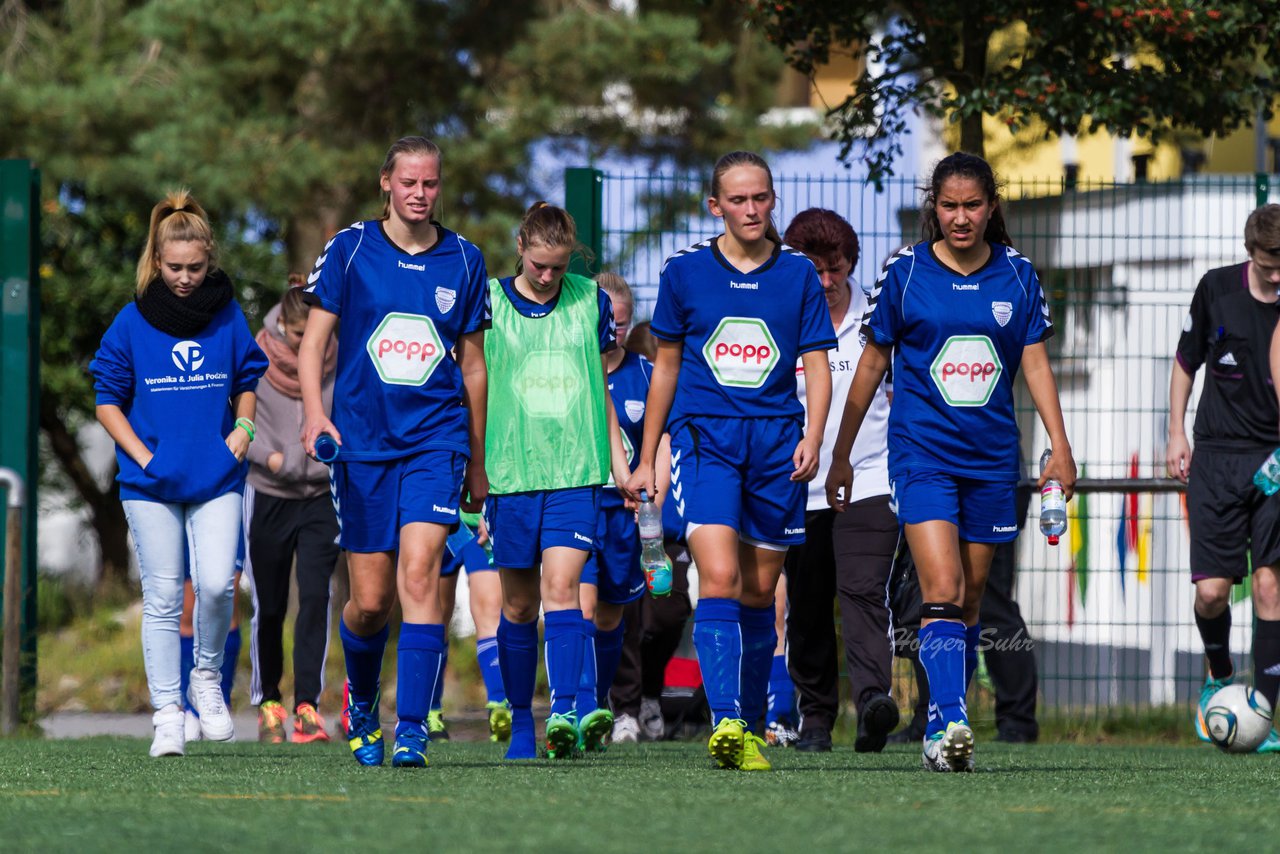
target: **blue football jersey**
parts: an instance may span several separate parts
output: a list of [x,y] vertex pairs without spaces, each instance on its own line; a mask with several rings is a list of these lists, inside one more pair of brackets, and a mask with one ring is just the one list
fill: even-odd
[[872,292],[870,317],[863,332],[880,345],[894,346],[894,395],[889,418],[888,448],[890,477],[896,477],[908,470],[929,469],[977,479],[1015,479],[1020,476],[1018,432],[1014,408],[1013,383],[1025,348],[1053,334],[1047,305],[1033,264],[1010,247],[992,243],[989,262],[972,274],[962,275],[943,265],[926,242],[899,250],[886,264]]
[[392,244],[379,221],[357,222],[333,237],[317,260],[307,284],[308,301],[340,317],[339,344],[331,419],[343,437],[342,458],[350,460],[396,459],[428,449],[448,449],[469,455],[468,414],[464,405],[462,377],[452,353],[459,336],[485,329],[489,322],[487,274],[481,252],[462,237],[436,224],[439,238],[435,246],[413,255]]
[[[617,369],[608,374],[608,388],[616,413],[628,459],[628,466],[633,472],[638,462],[638,453],[642,444],[645,409],[652,371],[652,364],[640,355],[628,352]],[[602,493],[602,504],[608,506],[621,505],[623,500],[611,476]]]
[[[519,313],[526,317],[537,318],[549,315],[558,303],[559,293],[545,304],[530,300],[521,295],[515,286],[513,276],[499,279],[504,293]],[[610,351],[616,346],[616,331],[610,298],[604,290],[597,288],[598,312],[598,335],[601,354]]]
[[796,389],[795,362],[802,353],[833,348],[836,343],[827,305],[814,265],[799,251],[777,245],[772,256],[756,270],[743,274],[724,258],[714,237],[675,254],[664,263],[650,330],[661,340],[683,342],[682,360],[668,430],[690,416],[755,417],[805,417]]

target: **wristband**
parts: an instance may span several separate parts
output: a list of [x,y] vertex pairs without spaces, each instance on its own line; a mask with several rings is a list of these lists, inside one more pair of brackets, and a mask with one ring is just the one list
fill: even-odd
[[254,423],[250,418],[240,417],[235,420],[235,426],[244,430],[248,435],[251,443],[254,440],[256,428]]

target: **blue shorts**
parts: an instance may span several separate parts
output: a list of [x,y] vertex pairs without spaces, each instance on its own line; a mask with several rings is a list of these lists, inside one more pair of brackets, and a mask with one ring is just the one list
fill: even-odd
[[588,558],[581,577],[581,583],[597,585],[599,601],[611,604],[625,604],[637,600],[643,595],[646,585],[640,561],[641,549],[634,511],[620,505],[604,506],[599,514],[596,531],[597,546]]
[[398,548],[400,529],[409,523],[426,522],[452,527],[457,524],[466,456],[453,451],[427,450],[410,457],[383,461],[338,461],[331,466],[331,482],[340,528],[339,546],[354,553],[392,552]]
[[984,481],[955,476],[934,470],[918,470],[891,475],[890,482],[893,509],[902,525],[940,520],[956,524],[960,540],[982,543],[999,543],[1013,541],[1018,535],[1016,504],[1016,481]]
[[445,550],[440,576],[447,577],[455,575],[465,568],[468,574],[484,571],[495,571],[496,567],[490,563],[489,553],[473,538],[468,544],[461,549],[459,555],[455,555]]
[[596,520],[599,514],[600,486],[582,487],[489,496],[485,503],[485,517],[492,543],[494,566],[512,569],[536,568],[540,565],[543,550],[554,547],[568,547],[591,552],[595,546]]
[[737,530],[742,541],[749,544],[784,547],[805,542],[805,510],[808,484],[790,480],[795,470],[793,456],[802,436],[801,424],[796,418],[744,418],[696,416],[679,424],[671,436],[671,490],[668,501],[673,499],[687,535],[690,526],[713,524],[726,525]]

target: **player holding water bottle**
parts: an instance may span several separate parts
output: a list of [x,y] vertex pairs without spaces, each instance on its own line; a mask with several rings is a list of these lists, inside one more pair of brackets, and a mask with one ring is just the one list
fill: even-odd
[[979,157],[958,152],[942,160],[934,170],[923,208],[926,241],[901,250],[888,261],[873,291],[871,315],[864,328],[868,339],[850,388],[827,482],[828,502],[841,510],[854,483],[848,456],[873,396],[893,358],[895,395],[888,425],[889,473],[897,512],[917,566],[924,603],[919,656],[928,676],[932,701],[923,752],[924,768],[934,771],[968,771],[973,769],[973,735],[968,723],[965,694],[977,662],[979,608],[996,545],[1017,538],[1015,487],[1019,476],[1018,431],[1013,402],[1013,379],[1020,367],[1051,442],[1053,454],[1040,478],[1058,480],[1069,499],[1077,474],[1044,341],[1052,332],[1047,306],[1033,265],[1010,246],[991,167]]
[[[763,711],[776,640],[774,594],[788,547],[805,541],[804,484],[816,475],[832,384],[826,351],[836,343],[816,270],[804,255],[784,246],[770,218],[777,200],[768,163],[756,154],[738,151],[722,156],[713,171],[707,209],[724,223],[723,233],[676,253],[663,267],[651,330],[659,341],[640,460],[627,491],[654,490],[657,452],[663,431],[670,431],[672,488],[699,575],[699,597],[694,620],[694,642],[715,728],[707,746],[720,767],[761,772],[771,767],[747,721]],[[796,393],[795,364],[801,358],[808,380],[806,394],[812,415],[807,425]]]

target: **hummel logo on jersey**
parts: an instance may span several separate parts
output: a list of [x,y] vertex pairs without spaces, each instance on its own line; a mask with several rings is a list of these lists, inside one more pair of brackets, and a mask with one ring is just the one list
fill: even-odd
[[456,515],[457,510],[453,508],[443,507],[433,503],[432,508],[434,512],[452,515]]
[[759,284],[755,282],[740,282],[730,281],[729,284],[732,289],[736,289],[759,290]]
[[981,289],[979,283],[960,284],[952,282],[952,287],[953,291],[977,291]]
[[1276,664],[1269,667],[1264,670],[1265,675],[1275,676],[1280,675],[1280,664]]
[[1005,327],[1011,318],[1013,308],[1012,303],[1005,301],[993,301],[991,305],[993,315],[1000,327]]
[[806,530],[804,527],[796,528],[788,528],[784,527],[784,535],[804,535]]
[[574,532],[573,535],[574,539],[578,541],[583,542],[590,544],[593,544],[593,540],[591,538],[584,536],[578,532]]
[[1238,366],[1237,360],[1231,352],[1228,352],[1218,359],[1218,364],[1223,365],[1234,367]]
[[398,267],[402,269],[407,269],[421,272],[425,272],[426,267],[425,264],[410,264],[400,260],[397,260]]
[[1018,529],[1016,525],[1009,526],[993,526],[992,531],[994,533],[1007,533],[1014,532]]

